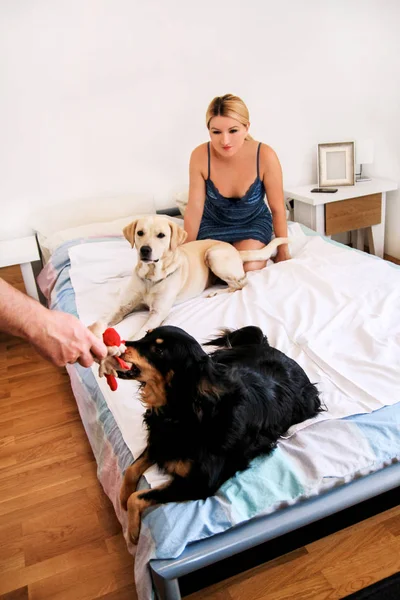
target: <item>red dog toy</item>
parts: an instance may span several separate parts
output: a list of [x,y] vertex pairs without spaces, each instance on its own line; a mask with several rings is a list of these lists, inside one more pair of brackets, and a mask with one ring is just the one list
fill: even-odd
[[[113,353],[122,352],[125,350],[124,343],[121,339],[117,331],[113,328],[109,328],[104,331],[103,336],[103,341],[107,347],[113,347],[109,355],[113,357],[118,363],[122,368],[126,369],[130,368],[128,364],[122,359]],[[112,374],[105,374],[106,380],[111,390],[111,391],[115,391],[118,386],[116,377]]]

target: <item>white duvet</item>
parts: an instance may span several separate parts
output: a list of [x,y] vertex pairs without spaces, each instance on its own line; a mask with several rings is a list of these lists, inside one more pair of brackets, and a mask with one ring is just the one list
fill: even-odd
[[[400,271],[380,259],[333,244],[317,236],[307,237],[297,223],[290,226],[292,260],[276,264],[270,263],[263,271],[249,273],[249,283],[243,290],[230,294],[207,298],[208,293],[174,307],[165,323],[182,327],[201,342],[208,340],[223,327],[237,328],[249,324],[258,325],[268,337],[270,343],[298,362],[318,387],[327,410],[316,418],[291,428],[288,436],[317,420],[342,418],[353,414],[370,412],[399,401],[400,392]],[[77,245],[69,250],[71,261],[70,277],[75,292],[77,309],[81,320],[87,324],[94,322],[115,299],[121,286],[125,284],[136,261],[136,253],[125,240]],[[138,399],[136,382],[120,381],[117,392],[111,392],[103,378],[97,380],[126,443],[135,457],[144,449],[145,439],[141,416],[143,408]],[[128,317],[116,327],[123,339],[128,339],[145,320],[145,312],[138,312]],[[158,481],[157,471],[153,469],[145,475],[152,486]],[[98,366],[93,366],[93,373],[97,377]]]

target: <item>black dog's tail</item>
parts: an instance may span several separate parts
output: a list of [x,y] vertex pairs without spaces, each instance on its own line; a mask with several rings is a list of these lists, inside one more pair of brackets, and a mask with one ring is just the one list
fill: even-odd
[[259,327],[255,326],[247,326],[236,330],[224,329],[221,330],[221,336],[205,343],[204,345],[221,347],[224,348],[231,348],[236,346],[253,345],[259,345],[263,343],[267,343],[267,338]]

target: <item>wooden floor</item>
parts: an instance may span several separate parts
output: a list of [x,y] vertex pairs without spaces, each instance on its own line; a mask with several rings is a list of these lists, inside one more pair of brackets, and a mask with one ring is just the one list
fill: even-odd
[[[128,553],[110,502],[104,494],[96,478],[96,465],[80,419],[65,370],[53,367],[40,358],[27,343],[0,333],[0,600],[91,600],[97,598],[105,600],[134,600],[136,596],[133,580],[133,559]],[[190,600],[309,600],[337,599],[400,570],[400,508],[396,507],[347,529],[329,536],[273,561],[189,596]],[[0,276],[22,289],[23,285],[17,268],[0,269]]]

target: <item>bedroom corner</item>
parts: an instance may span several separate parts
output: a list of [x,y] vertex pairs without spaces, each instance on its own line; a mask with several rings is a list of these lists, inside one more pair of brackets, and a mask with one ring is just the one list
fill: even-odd
[[[229,92],[241,96],[250,110],[251,135],[274,149],[282,165],[284,198],[290,215],[288,227],[292,260],[269,262],[266,268],[248,275],[248,285],[232,294],[221,294],[221,280],[215,282],[213,299],[204,292],[171,308],[164,324],[181,327],[203,344],[223,328],[259,326],[273,345],[300,365],[320,391],[328,409],[315,418],[295,425],[279,440],[277,451],[231,478],[212,498],[168,503],[145,513],[138,547],[128,540],[128,518],[119,496],[125,470],[142,453],[146,440],[139,384],[121,378],[112,393],[96,364],[86,368],[74,361],[65,368],[52,365],[24,339],[0,331],[0,600],[182,600],[280,600],[364,598],[379,600],[386,587],[397,600],[400,577],[400,508],[397,501],[400,481],[400,326],[399,322],[400,292],[400,2],[396,0],[280,0],[204,0],[193,4],[184,0],[56,0],[1,0],[0,11],[0,278],[48,308],[76,315],[85,328],[105,314],[141,258],[122,232],[135,220],[162,213],[169,222],[182,226],[188,195],[191,150],[210,139],[204,115],[211,99]],[[336,186],[339,192],[311,192],[319,183],[318,144],[355,143],[353,185]],[[115,327],[124,341],[143,328],[148,309],[130,315]],[[357,182],[357,147],[364,139],[373,142],[373,154],[362,160],[362,175],[371,182]],[[166,476],[153,465],[140,481],[143,488],[164,484]]]

